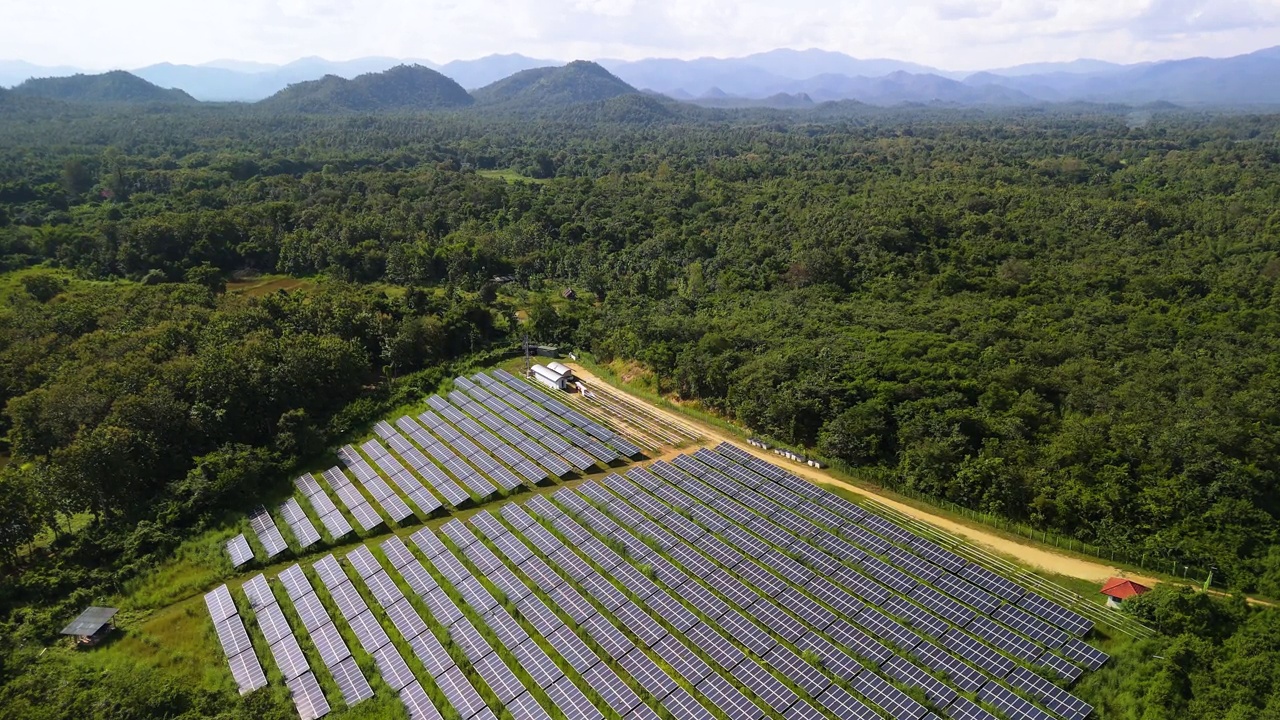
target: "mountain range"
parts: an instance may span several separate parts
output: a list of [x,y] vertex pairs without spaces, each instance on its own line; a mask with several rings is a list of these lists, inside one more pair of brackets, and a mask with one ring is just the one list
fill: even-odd
[[[860,59],[832,51],[783,49],[736,58],[617,60],[566,63],[511,54],[439,64],[377,56],[339,62],[307,57],[282,66],[229,60],[196,65],[159,64],[133,70],[132,76],[180,93],[150,99],[171,101],[264,101],[283,107],[408,109],[470,105],[463,95],[482,104],[502,104],[523,89],[543,97],[556,96],[555,103],[572,100],[580,82],[595,88],[584,93],[598,101],[604,88],[639,90],[710,107],[755,107],[800,108],[832,101],[854,100],[879,106],[918,103],[1008,106],[1068,102],[1249,106],[1280,105],[1280,46],[1230,58],[1198,58],[1126,65],[1084,59],[1066,63],[1041,63],[969,73],[957,73],[889,59]],[[0,61],[0,84],[21,91],[28,77],[75,77],[76,68],[36,66],[20,61]],[[439,97],[389,100],[384,93],[398,82],[425,82],[424,91],[444,93]],[[370,77],[401,66],[430,70],[434,75],[403,73],[375,80]],[[47,87],[40,94],[53,98],[54,91]],[[126,73],[108,73],[119,82]],[[562,74],[549,73],[552,68],[568,69]]]

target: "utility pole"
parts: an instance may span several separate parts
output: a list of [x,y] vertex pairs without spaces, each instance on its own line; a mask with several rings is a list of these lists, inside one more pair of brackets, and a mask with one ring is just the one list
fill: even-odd
[[524,355],[525,360],[524,367],[525,374],[528,375],[531,370],[531,347],[528,334],[527,333],[523,335]]

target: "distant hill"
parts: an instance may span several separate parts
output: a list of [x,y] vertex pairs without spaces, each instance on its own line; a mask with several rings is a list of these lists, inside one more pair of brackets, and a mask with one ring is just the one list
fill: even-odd
[[297,83],[256,104],[263,109],[317,113],[400,111],[453,109],[472,105],[473,99],[458,83],[436,71],[419,65],[401,65],[382,72],[364,74],[350,80],[334,75],[327,75],[319,80]]
[[780,93],[764,98],[751,98],[735,97],[724,95],[713,96],[709,93],[690,102],[703,107],[732,109],[747,108],[763,108],[793,110],[798,109],[808,109],[815,106],[814,100],[804,93],[792,94]]
[[562,66],[564,62],[532,58],[517,54],[496,54],[472,60],[460,60],[447,63],[438,69],[444,74],[452,78],[465,88],[474,89],[483,87],[522,71],[531,69]]
[[489,105],[542,107],[571,105],[581,103],[601,101],[628,94],[640,94],[637,90],[594,62],[576,61],[561,67],[540,68],[522,71],[477,90],[473,94],[478,104]]
[[80,74],[64,77],[30,79],[15,87],[12,92],[22,95],[74,102],[113,103],[174,103],[187,104],[198,102],[185,92],[177,89],[165,89],[125,71],[112,71],[103,74],[91,75]]

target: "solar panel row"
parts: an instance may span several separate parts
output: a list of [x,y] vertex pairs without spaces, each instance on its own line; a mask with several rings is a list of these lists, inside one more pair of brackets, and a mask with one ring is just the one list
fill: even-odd
[[262,544],[268,559],[273,558],[288,549],[284,538],[266,510],[259,505],[250,515],[250,526],[257,535],[259,540]]
[[214,624],[215,631],[228,662],[229,667],[242,696],[267,685],[267,681],[230,594],[229,590],[225,584],[204,595],[206,605]]

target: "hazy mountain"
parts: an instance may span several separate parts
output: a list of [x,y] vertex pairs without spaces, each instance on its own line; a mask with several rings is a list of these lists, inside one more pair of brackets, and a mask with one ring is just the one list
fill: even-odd
[[[292,84],[318,79],[330,75],[349,79],[365,74],[381,72],[401,64],[416,64],[434,68],[433,64],[422,61],[404,61],[386,57],[369,57],[337,62],[309,56],[281,66],[252,63],[239,64],[233,61],[218,61],[201,65],[178,65],[163,63],[138,69],[135,74],[159,85],[183,89],[196,98],[205,101],[256,101],[268,97]],[[240,70],[235,65],[244,65]]]
[[[968,74],[957,74],[893,60],[856,58],[840,53],[815,50],[777,50],[738,58],[650,59],[635,61],[603,60],[596,67],[611,71],[613,83],[597,74],[593,87],[629,93],[640,87],[668,97],[733,102],[807,95],[816,103],[852,99],[878,104],[915,103],[1004,104],[1034,102],[1090,102],[1140,104],[1163,101],[1187,105],[1231,105],[1280,104],[1280,51],[1279,47],[1226,59],[1199,58],[1122,66],[1089,58],[1065,63],[1035,63]],[[200,100],[253,101],[267,98],[291,85],[333,76],[346,79],[383,71],[406,62],[441,71],[465,88],[480,88],[477,97],[490,104],[517,91],[544,77],[559,83],[574,75],[548,72],[565,66],[560,62],[507,53],[438,66],[427,61],[404,61],[386,57],[369,57],[337,62],[311,56],[281,66],[225,59],[199,65],[158,64],[136,70],[133,74],[158,86],[177,88]],[[0,61],[0,85],[14,85],[30,77],[68,76],[78,72],[75,68],[38,66],[20,61]],[[576,89],[539,87],[543,102],[579,102]],[[581,97],[602,100],[583,86]],[[326,79],[326,87],[340,86]]]
[[84,69],[67,66],[42,66],[19,60],[0,60],[0,87],[13,87],[31,78],[62,77],[84,72]]
[[993,73],[977,73],[966,79],[964,84],[976,87],[1001,87],[1017,91],[1041,100],[1060,102],[1077,100],[1134,104],[1161,102],[1192,105],[1229,105],[1280,104],[1280,48],[1271,48],[1250,54],[1222,59],[1197,58],[1131,66],[1098,74],[1083,74],[1062,72],[1006,77]]
[[783,49],[737,58],[701,58],[693,60],[651,59],[636,61],[605,60],[600,63],[633,86],[650,88],[665,93],[683,92],[699,97],[714,87],[731,96],[754,97],[761,98],[781,92],[792,92],[793,82],[824,75],[866,76],[870,77],[883,76],[893,72],[936,73],[941,72],[918,64],[882,59],[858,59],[841,53],[810,49],[802,51]]
[[792,110],[793,109],[807,109],[816,106],[814,100],[804,93],[794,94],[780,93],[766,98],[753,98],[733,97],[724,95],[713,97],[706,95],[691,102],[697,105],[710,108],[763,108]]
[[198,67],[215,68],[244,73],[256,73],[267,72],[278,69],[280,65],[259,62],[235,60],[233,59],[220,59],[199,64]]
[[563,66],[564,62],[532,58],[517,54],[496,54],[472,60],[460,60],[447,63],[438,69],[464,87],[470,89],[480,88],[525,70],[547,67]]
[[13,93],[22,95],[74,102],[115,103],[192,103],[196,102],[189,94],[177,89],[165,89],[125,71],[113,71],[94,75],[77,74],[73,76],[32,79],[25,81],[13,89]]
[[525,70],[472,92],[479,104],[538,107],[560,106],[605,100],[627,94],[640,94],[637,90],[594,62],[574,61],[564,66]]
[[1058,74],[1085,75],[1101,75],[1117,73],[1140,65],[1125,65],[1090,59],[1079,59],[1068,62],[1044,63],[1025,64],[1011,67],[987,70],[983,72],[998,76],[1009,77],[1019,77],[1035,75]]
[[403,111],[450,109],[469,106],[474,102],[470,95],[453,80],[432,69],[417,65],[411,66],[401,65],[382,72],[364,74],[350,80],[329,74],[321,79],[294,84],[257,104],[262,108],[315,113]]

